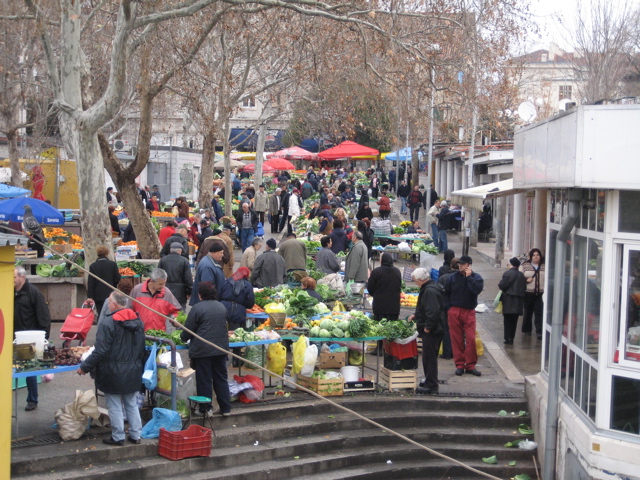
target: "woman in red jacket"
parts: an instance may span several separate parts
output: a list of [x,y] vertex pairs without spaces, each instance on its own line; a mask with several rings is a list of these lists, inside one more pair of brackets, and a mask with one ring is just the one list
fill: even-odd
[[382,219],[388,219],[390,215],[391,208],[390,204],[390,200],[387,195],[386,191],[383,191],[380,199],[376,202],[379,206],[379,214]]

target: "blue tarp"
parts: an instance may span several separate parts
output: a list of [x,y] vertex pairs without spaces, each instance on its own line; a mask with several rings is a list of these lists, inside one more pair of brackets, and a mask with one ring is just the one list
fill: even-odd
[[[411,160],[412,154],[412,150],[411,146],[406,148],[402,149],[392,152],[385,157],[385,160],[394,161],[404,161]],[[424,155],[422,151],[418,152],[419,157]]]
[[22,188],[0,183],[0,198],[5,198],[26,197],[31,194],[31,191]]

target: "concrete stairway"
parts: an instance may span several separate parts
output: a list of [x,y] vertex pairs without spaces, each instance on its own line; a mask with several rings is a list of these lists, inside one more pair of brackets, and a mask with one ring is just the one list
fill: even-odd
[[[214,435],[212,455],[172,462],[157,455],[157,441],[145,440],[143,444],[124,447],[107,447],[97,438],[46,446],[17,448],[12,451],[12,479],[157,479],[175,476],[193,479],[249,480],[306,479],[470,479],[483,477],[427,452],[326,403],[301,395],[299,401],[257,404],[235,410],[231,417],[213,418]],[[525,398],[484,398],[360,395],[337,399],[341,404],[440,453],[497,477],[506,479],[523,472],[535,478],[532,453],[504,447],[506,442],[524,438],[516,432],[519,423],[528,423],[528,418],[497,415],[500,410],[516,413],[527,408]],[[481,458],[497,455],[498,465],[487,465]],[[510,461],[516,461],[516,466],[507,466]]]

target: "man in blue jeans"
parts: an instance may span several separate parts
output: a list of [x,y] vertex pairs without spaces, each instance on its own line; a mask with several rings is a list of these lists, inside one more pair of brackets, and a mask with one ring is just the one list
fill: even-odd
[[450,212],[450,210],[446,201],[440,201],[440,208],[441,206],[440,212],[436,214],[436,218],[438,218],[439,244],[439,249],[441,253],[448,249],[447,228],[448,227],[446,217]]
[[[14,270],[14,332],[32,330],[39,330],[45,332],[45,338],[49,338],[51,320],[49,310],[46,302],[43,296],[37,288],[30,284],[26,277],[26,273],[25,269],[17,266]],[[26,411],[32,411],[36,409],[38,404],[38,396],[37,377],[26,377],[27,391],[28,393]]]
[[407,207],[407,198],[411,190],[410,189],[405,180],[402,180],[400,185],[399,185],[397,190],[397,194],[401,201],[401,209],[400,214],[406,214],[408,210]]

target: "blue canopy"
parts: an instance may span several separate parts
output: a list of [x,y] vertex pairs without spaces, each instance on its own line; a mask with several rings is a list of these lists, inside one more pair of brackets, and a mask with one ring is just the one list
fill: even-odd
[[49,225],[64,225],[65,221],[64,216],[60,211],[43,201],[28,197],[23,198],[19,197],[0,201],[0,220],[7,221],[22,222],[24,213],[24,206],[29,205],[32,209],[33,215],[39,223]]
[[[411,161],[412,157],[412,147],[407,147],[396,151],[390,153],[390,154],[386,155],[385,160],[394,161]],[[424,155],[422,151],[418,151],[418,157]]]
[[0,198],[4,198],[25,197],[31,195],[31,191],[19,187],[11,186],[6,184],[0,183]]

